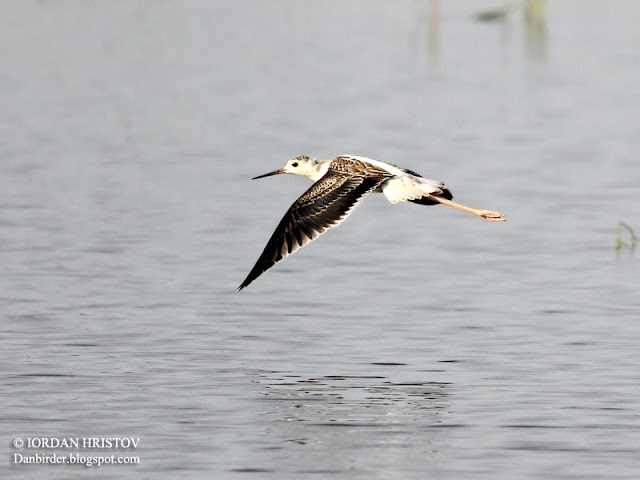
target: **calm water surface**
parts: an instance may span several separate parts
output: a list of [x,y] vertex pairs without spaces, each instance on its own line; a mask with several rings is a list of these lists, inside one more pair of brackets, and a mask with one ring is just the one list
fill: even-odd
[[[640,6],[634,2],[548,2],[539,22],[526,27],[521,9],[499,22],[477,22],[476,13],[496,6],[489,2],[287,2],[230,1],[146,2],[11,1],[0,18],[0,341],[0,420],[3,450],[1,478],[450,478],[633,479],[640,470],[640,270],[633,252],[613,249],[618,219],[640,230],[640,66]],[[289,204],[309,185],[306,179],[281,176],[251,183],[250,177],[278,168],[292,155],[333,156],[340,153],[367,155],[397,163],[448,183],[459,202],[507,212],[506,224],[492,224],[448,208],[389,204],[384,198],[370,197],[345,224],[274,268],[241,293],[235,291]],[[14,437],[141,437],[138,449],[89,453],[139,455],[140,465],[90,467],[11,464],[14,454],[38,451],[12,447]]]

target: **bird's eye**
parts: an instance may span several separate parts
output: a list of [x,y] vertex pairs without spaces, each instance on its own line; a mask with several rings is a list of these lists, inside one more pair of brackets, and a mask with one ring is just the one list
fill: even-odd
[[296,167],[298,166],[298,162],[293,162],[292,165],[292,167]]

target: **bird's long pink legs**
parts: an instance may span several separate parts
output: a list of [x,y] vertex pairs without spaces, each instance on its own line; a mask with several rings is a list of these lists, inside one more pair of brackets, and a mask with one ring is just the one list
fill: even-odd
[[430,195],[429,199],[439,202],[439,203],[453,207],[481,217],[491,221],[505,221],[505,217],[503,213],[487,210],[475,209],[441,197]]

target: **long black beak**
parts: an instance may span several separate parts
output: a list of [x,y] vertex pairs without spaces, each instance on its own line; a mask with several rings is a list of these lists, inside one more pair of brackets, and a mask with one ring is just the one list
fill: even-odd
[[254,177],[251,179],[253,180],[266,177],[285,173],[283,169],[279,169],[265,174]]

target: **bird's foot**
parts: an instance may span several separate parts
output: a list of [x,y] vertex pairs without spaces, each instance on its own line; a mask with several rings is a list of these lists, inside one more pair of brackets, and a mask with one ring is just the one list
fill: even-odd
[[503,213],[487,210],[479,210],[479,215],[484,218],[491,221],[505,221],[505,216]]

